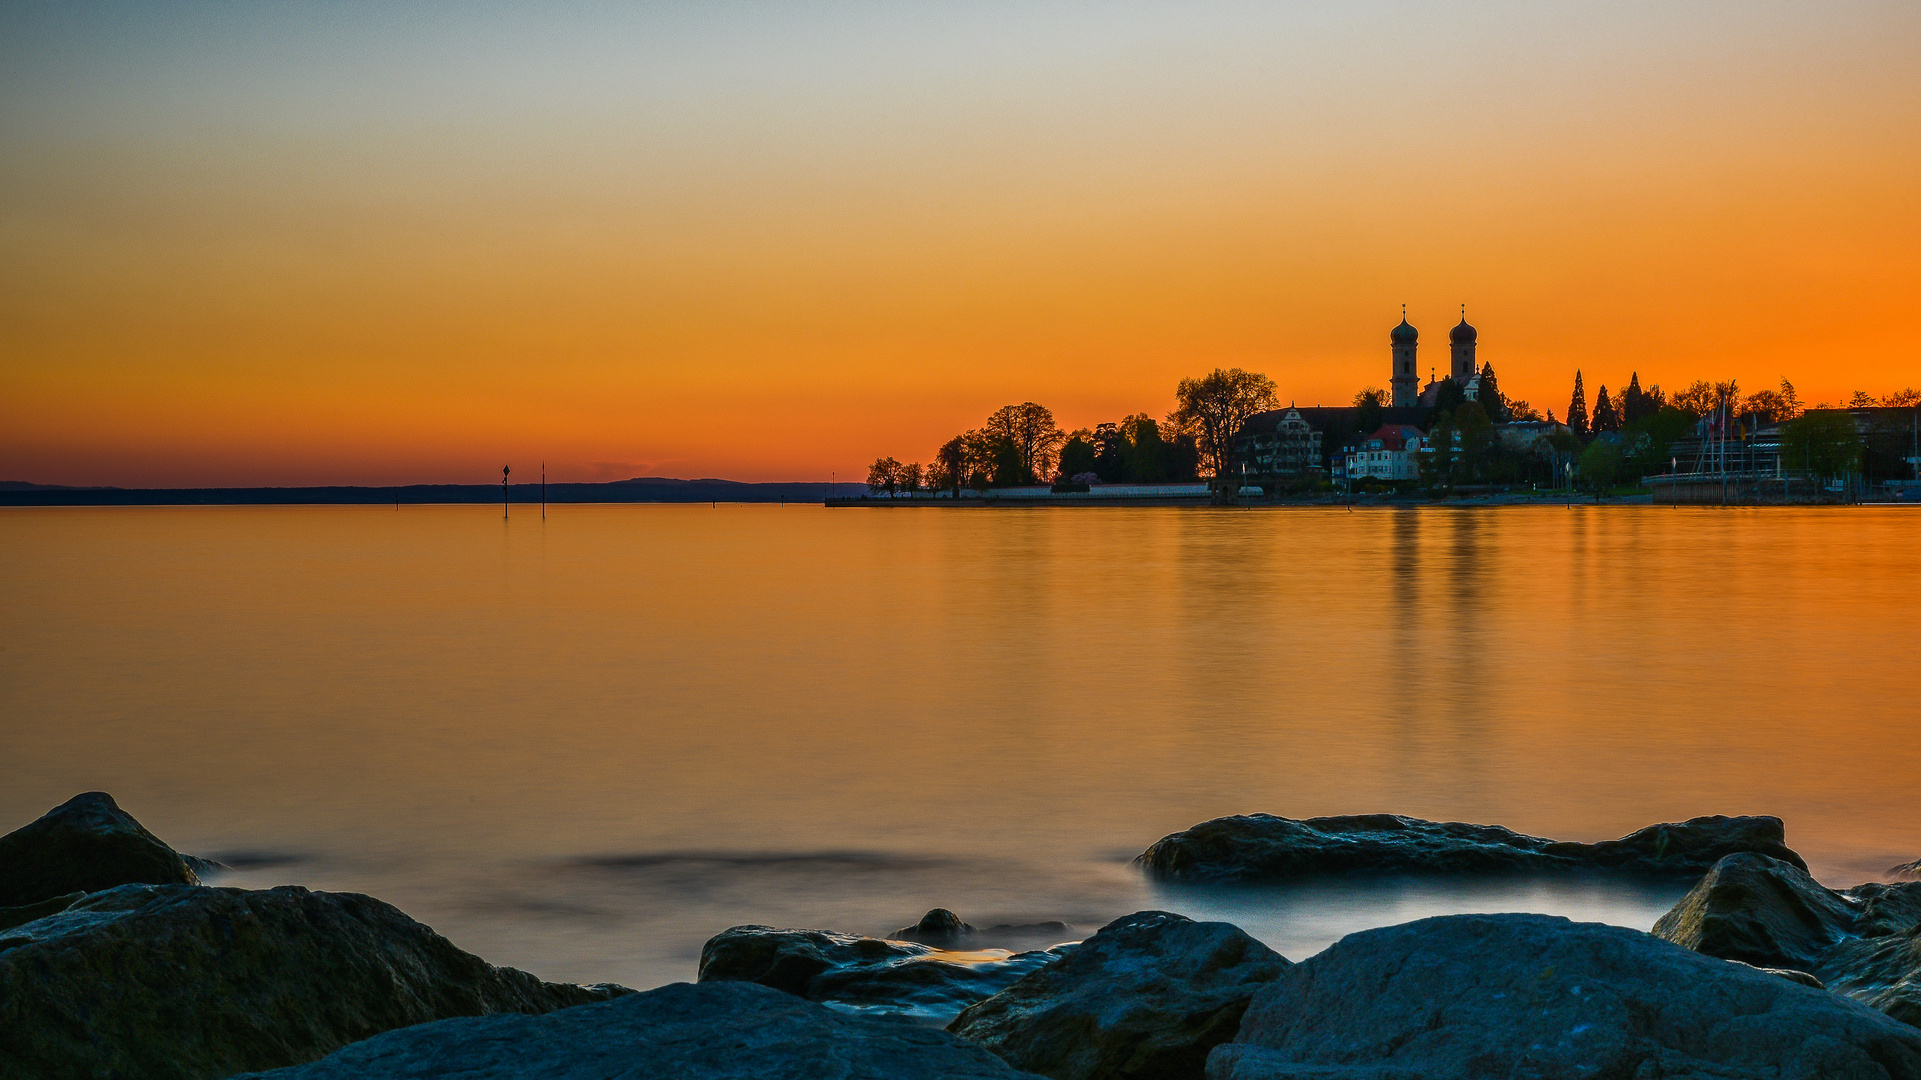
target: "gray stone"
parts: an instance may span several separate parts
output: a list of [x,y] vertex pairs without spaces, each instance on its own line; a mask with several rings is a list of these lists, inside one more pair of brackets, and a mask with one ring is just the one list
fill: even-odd
[[138,1077],[147,1080],[210,1080],[237,1072],[307,1062],[381,1031],[448,1017],[508,1011],[539,1013],[632,991],[546,983],[525,972],[491,966],[390,906],[363,895],[313,892],[293,886],[261,891],[179,885],[126,885],[88,895],[57,913],[0,932],[0,1077]]
[[1655,924],[1654,935],[1704,954],[1770,968],[1787,968],[1806,972],[1832,991],[1849,996],[1908,1023],[1921,1027],[1921,949],[1916,948],[1916,935],[1921,934],[1921,883],[1868,883],[1841,891],[1826,889],[1801,869],[1765,857],[1743,854],[1727,857]]
[[1782,822],[1774,817],[1704,817],[1647,827],[1620,839],[1591,844],[1546,840],[1496,826],[1435,822],[1386,814],[1294,819],[1258,814],[1213,819],[1159,840],[1135,860],[1151,877],[1169,882],[1232,883],[1276,882],[1350,873],[1472,874],[1521,874],[1580,871],[1672,877],[1700,875],[1727,854],[1752,850],[1806,868],[1802,859],[1785,846]]
[[116,805],[111,796],[103,792],[81,793],[38,819],[0,838],[0,907],[30,905],[76,891],[91,892],[126,884],[198,884],[198,878],[185,859]]
[[1010,953],[998,949],[954,954],[922,944],[816,930],[748,925],[733,927],[710,939],[703,947],[698,972],[698,982],[749,981],[814,1001],[911,1017],[938,1027],[966,1008],[1061,956],[1060,950]]
[[1756,853],[1729,855],[1714,866],[1692,890],[1654,924],[1654,936],[1708,955],[1764,967],[1812,971],[1821,955],[1854,930],[1856,910],[1844,897],[1822,886],[1803,869]]
[[1212,1052],[1207,1075],[1214,1080],[1401,1080],[1460,1077],[1706,1080],[1914,1080],[1921,1077],[1921,1032],[1848,999],[1741,965],[1703,956],[1638,931],[1539,915],[1469,915],[1437,918],[1352,935],[1284,973],[1250,1004],[1235,1042]]
[[1288,961],[1231,924],[1196,921],[1166,912],[1144,911],[1113,921],[1057,963],[1030,974],[1000,993],[962,1012],[948,1030],[987,1048],[1019,1068],[1060,1080],[1097,1080],[1101,1078],[1200,1078],[1209,1049],[1234,1037],[1251,996],[1289,967]]
[[612,1001],[562,1010],[538,1017],[499,1015],[426,1024],[382,1034],[308,1065],[256,1075],[251,1080],[603,1080],[1022,1080],[1033,1080],[988,1053],[937,1030],[896,1019],[841,1013],[766,987],[739,982],[672,985]]
[[1906,932],[1845,941],[1823,956],[1812,972],[1832,991],[1849,996],[1908,1024],[1921,1028],[1921,926]]

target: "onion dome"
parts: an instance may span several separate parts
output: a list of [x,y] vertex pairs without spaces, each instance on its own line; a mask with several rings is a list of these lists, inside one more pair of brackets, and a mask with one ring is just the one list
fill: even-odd
[[1406,321],[1405,315],[1401,321],[1391,332],[1391,343],[1396,344],[1413,344],[1417,342],[1418,331]]
[[1461,322],[1451,329],[1449,336],[1451,344],[1472,344],[1476,342],[1477,336],[1477,329],[1469,324],[1463,317]]

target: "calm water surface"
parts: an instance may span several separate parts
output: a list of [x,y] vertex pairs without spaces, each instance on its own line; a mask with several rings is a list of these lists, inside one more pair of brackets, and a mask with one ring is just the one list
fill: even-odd
[[743,921],[885,933],[943,905],[978,923],[1060,919],[1084,928],[1149,905],[1238,922],[1295,960],[1356,929],[1450,910],[1537,910],[1647,927],[1679,891],[1515,883],[1206,891],[1151,888],[1127,864],[1156,838],[1212,816],[1258,810],[1291,816],[1388,811],[1590,841],[1701,813],[1776,813],[1824,881],[1852,884],[1921,854],[1916,792],[1921,513],[1899,509],[1097,510],[826,510],[818,507],[564,506],[502,518],[487,507],[10,509],[0,520],[0,827],[14,828],[82,789],[105,789],[174,846],[242,866],[222,883],[362,890],[393,902],[482,955],[554,978],[647,986],[690,977],[703,939]]

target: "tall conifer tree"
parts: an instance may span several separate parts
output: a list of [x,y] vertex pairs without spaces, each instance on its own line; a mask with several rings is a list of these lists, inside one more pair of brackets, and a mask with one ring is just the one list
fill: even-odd
[[1652,414],[1654,410],[1650,408],[1648,398],[1638,382],[1638,372],[1631,373],[1630,383],[1622,395],[1621,408],[1621,418],[1624,424],[1632,424]]
[[1581,371],[1577,370],[1572,396],[1567,413],[1567,424],[1577,436],[1584,438],[1588,436],[1588,417]]
[[1595,434],[1618,431],[1621,425],[1607,388],[1604,384],[1599,390],[1594,411],[1592,427]]

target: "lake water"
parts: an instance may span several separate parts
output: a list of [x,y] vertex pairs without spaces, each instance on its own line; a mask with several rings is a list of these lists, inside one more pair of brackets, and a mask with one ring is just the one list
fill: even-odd
[[647,986],[690,977],[706,937],[748,921],[884,934],[944,905],[976,924],[1063,920],[1085,930],[1144,906],[1235,921],[1296,960],[1356,929],[1454,910],[1538,910],[1647,927],[1681,890],[1546,883],[1361,885],[1234,891],[1150,887],[1128,861],[1158,837],[1219,814],[1395,812],[1589,841],[1703,813],[1776,813],[1823,881],[1849,885],[1921,855],[1916,677],[1921,648],[1921,513],[1897,508],[1600,508],[1203,510],[1141,508],[985,510],[573,505],[552,508],[420,507],[8,509],[0,524],[0,830],[18,826],[81,790],[103,789],[175,847],[239,866],[219,883],[364,891],[392,902],[481,955],[553,978]]

